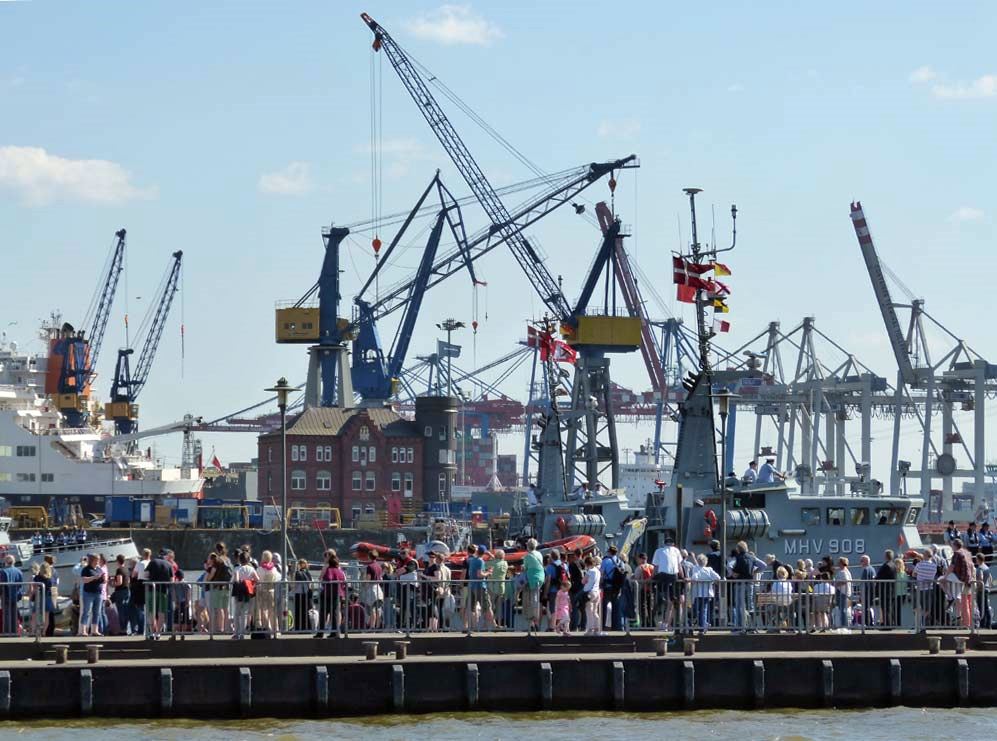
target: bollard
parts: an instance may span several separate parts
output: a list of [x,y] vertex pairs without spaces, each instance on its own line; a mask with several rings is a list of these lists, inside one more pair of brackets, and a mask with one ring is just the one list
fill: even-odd
[[696,644],[698,643],[698,639],[692,638],[683,638],[683,651],[685,656],[695,656]]
[[928,642],[929,654],[933,655],[937,655],[940,651],[941,641],[941,636],[928,636],[927,639]]
[[395,641],[395,652],[397,660],[403,660],[407,658],[407,652],[410,641]]
[[86,644],[87,654],[87,663],[92,664],[98,663],[99,659],[99,654],[102,644]]
[[967,637],[963,636],[955,636],[953,640],[954,640],[955,644],[955,654],[965,654],[967,649]]
[[68,655],[69,645],[65,644],[55,644],[53,647],[55,651],[55,664],[65,664],[68,659]]
[[662,638],[657,638],[653,640],[653,644],[655,649],[655,655],[659,657],[667,656],[668,639]]
[[378,641],[368,641],[362,643],[365,651],[366,660],[375,660],[378,656]]

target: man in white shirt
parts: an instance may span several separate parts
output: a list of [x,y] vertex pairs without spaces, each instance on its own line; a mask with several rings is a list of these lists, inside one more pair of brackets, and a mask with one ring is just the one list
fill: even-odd
[[756,481],[757,484],[772,484],[777,480],[781,481],[785,479],[785,476],[777,471],[774,466],[775,458],[767,458],[765,462],[761,467],[758,473]]
[[659,624],[659,629],[667,629],[671,622],[674,611],[674,603],[678,596],[676,585],[677,580],[684,577],[681,551],[675,546],[673,537],[666,537],[664,545],[656,550],[652,559],[652,565],[654,569],[654,581],[657,588],[657,596],[656,613],[664,600],[665,604],[663,619]]
[[527,493],[527,500],[528,506],[535,506],[539,503],[535,484],[530,483]]
[[751,460],[742,477],[742,482],[746,485],[754,485],[758,477],[758,470],[757,472],[758,465],[757,460]]

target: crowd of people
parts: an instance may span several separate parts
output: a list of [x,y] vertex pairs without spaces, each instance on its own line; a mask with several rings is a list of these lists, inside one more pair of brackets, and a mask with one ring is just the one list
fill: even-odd
[[[965,548],[961,539],[953,536],[948,546],[900,555],[887,550],[878,565],[862,554],[854,565],[844,556],[780,563],[773,555],[759,557],[742,541],[724,557],[716,540],[700,554],[678,548],[670,538],[649,557],[643,552],[626,559],[611,545],[604,556],[540,550],[535,540],[528,540],[523,557],[509,560],[503,550],[473,544],[457,557],[429,552],[421,562],[407,549],[388,555],[371,552],[366,563],[341,564],[335,549],[329,549],[317,566],[300,558],[285,571],[279,554],[264,550],[257,559],[247,545],[232,551],[218,542],[196,575],[186,575],[169,549],[128,559],[120,555],[109,564],[101,554],[89,553],[76,568],[71,591],[75,632],[84,636],[135,634],[156,637],[183,631],[231,635],[235,638],[274,637],[287,632],[336,637],[349,633],[386,630],[407,632],[516,630],[594,635],[637,628],[702,633],[717,627],[742,632],[757,630],[822,631],[863,627],[991,627],[990,572],[982,547]],[[0,593],[5,633],[18,632],[16,604],[25,592],[32,602],[32,633],[53,635],[60,587],[51,554],[33,568],[29,585],[7,585]],[[11,564],[0,570],[0,581],[16,581],[21,572]]]

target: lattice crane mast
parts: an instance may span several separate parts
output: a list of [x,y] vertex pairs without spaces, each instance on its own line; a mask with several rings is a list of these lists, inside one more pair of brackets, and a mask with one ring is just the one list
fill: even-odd
[[172,256],[157,303],[150,308],[150,313],[141,325],[146,328],[142,349],[133,373],[130,364],[130,357],[134,352],[134,348],[121,348],[118,352],[111,392],[111,401],[105,405],[105,417],[113,419],[117,435],[135,432],[139,406],[135,403],[148,378],[165,326],[178,287],[181,271],[182,251],[175,251]]

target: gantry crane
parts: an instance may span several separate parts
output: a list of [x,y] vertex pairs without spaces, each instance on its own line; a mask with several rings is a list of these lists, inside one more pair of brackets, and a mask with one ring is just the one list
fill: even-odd
[[116,433],[123,435],[133,433],[136,428],[139,409],[136,401],[148,378],[165,326],[179,283],[181,271],[182,251],[172,253],[172,259],[164,278],[157,302],[150,309],[140,328],[139,336],[145,328],[141,351],[133,373],[129,360],[134,351],[131,347],[119,349],[111,391],[111,401],[105,405],[105,417],[113,419]]
[[116,240],[112,248],[104,280],[98,285],[83,324],[87,325],[87,318],[91,319],[88,332],[79,332],[67,323],[59,327],[50,327],[50,346],[45,392],[52,396],[58,409],[64,414],[69,427],[77,428],[86,425],[89,415],[88,403],[91,383],[96,373],[96,366],[124,262],[126,239],[126,229],[120,229],[115,234]]
[[[572,307],[542,259],[520,229],[515,229],[512,216],[405,52],[377,22],[365,13],[360,16],[374,34],[374,51],[384,51],[406,89],[490,220],[490,236],[504,240],[550,314],[549,318],[564,325],[568,332],[568,341],[579,348],[579,358],[576,364],[571,409],[555,414],[567,435],[565,460],[573,475],[593,485],[606,468],[610,468],[611,486],[616,487],[618,480],[615,426],[609,401],[610,378],[607,352],[632,351],[640,346],[640,320],[629,317],[616,317],[610,309],[608,287],[613,277],[607,272],[606,315],[589,316],[585,313],[603,269],[613,258],[617,238],[621,236],[619,221],[613,218],[593,266],[586,279],[580,300]],[[562,475],[548,476],[552,494],[565,496],[566,481]],[[619,163],[620,168],[638,166],[632,155]],[[615,179],[611,177],[610,188],[615,187]]]

